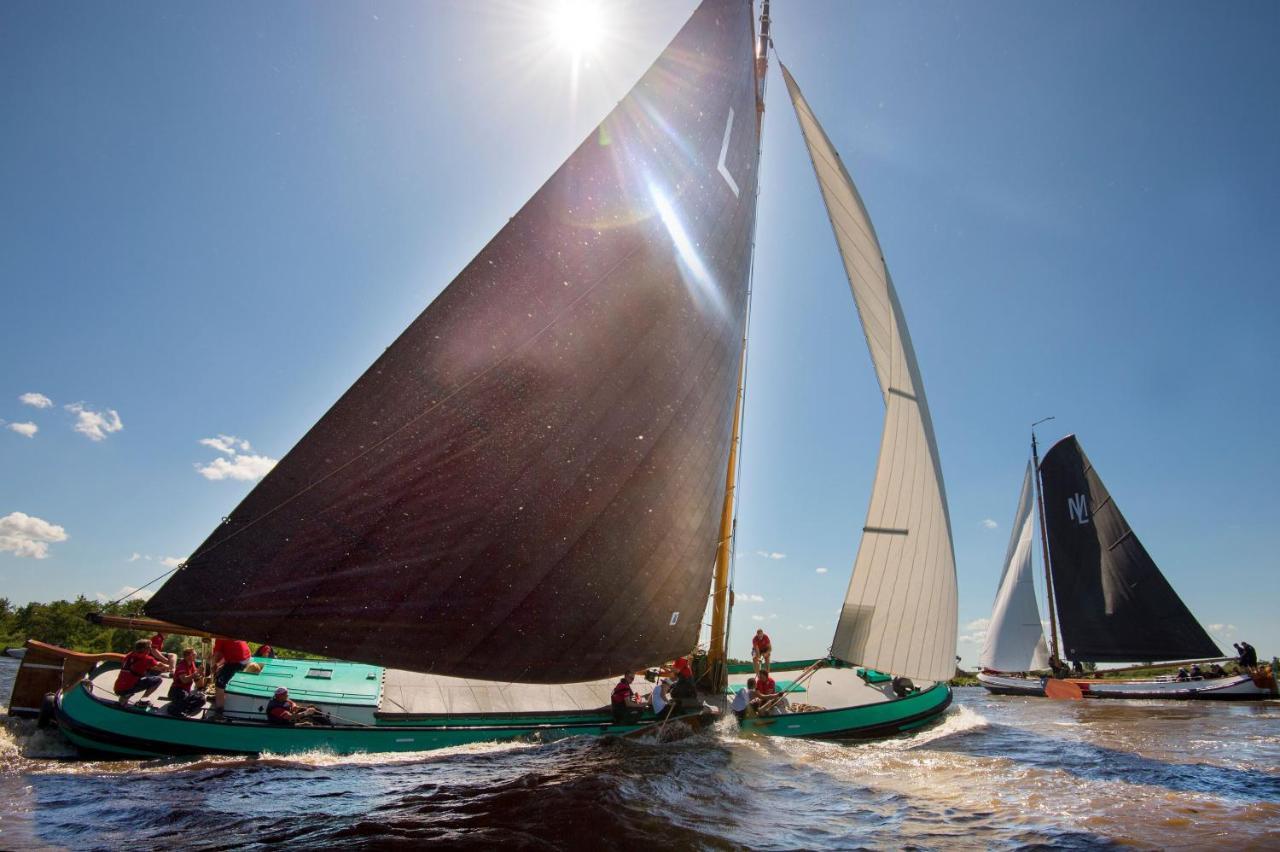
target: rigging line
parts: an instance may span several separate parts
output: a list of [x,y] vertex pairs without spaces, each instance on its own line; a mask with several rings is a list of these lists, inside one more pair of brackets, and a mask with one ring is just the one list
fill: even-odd
[[596,281],[570,302],[552,319],[505,355],[406,422],[353,457],[223,538],[189,557],[185,562],[190,562],[210,552],[271,515],[352,465],[389,441],[397,435],[448,402],[464,390],[487,376],[523,352],[605,281],[618,268],[648,245],[642,241],[600,274]]
[[169,569],[140,587],[136,588],[117,599],[107,604],[107,606],[113,606],[140,592],[149,586],[169,575],[185,565],[185,562]]

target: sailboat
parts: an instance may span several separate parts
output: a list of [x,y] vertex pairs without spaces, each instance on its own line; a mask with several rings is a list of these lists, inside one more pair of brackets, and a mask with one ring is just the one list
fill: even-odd
[[[756,33],[751,0],[705,0],[650,69],[531,199],[173,574],[145,606],[150,617],[198,634],[241,636],[351,662],[267,660],[229,683],[226,722],[167,717],[162,705],[118,707],[110,690],[115,663],[102,663],[56,696],[54,713],[62,730],[83,749],[136,755],[203,752],[410,751],[478,741],[633,733],[662,725],[650,714],[631,722],[613,722],[607,698],[618,674],[662,665],[694,649],[710,585],[722,626],[728,601],[726,529],[732,529],[734,458],[740,418],[764,89],[770,40],[767,1]],[[954,562],[939,463],[915,359],[888,273],[860,254],[879,245],[843,167],[787,73],[872,350],[886,405],[886,430],[872,506],[826,679],[862,672],[858,687],[842,691],[840,725],[812,727],[816,735],[909,729],[945,711],[955,638]],[[331,714],[333,726],[282,729],[264,724],[264,704],[278,684]],[[702,684],[719,700],[725,688],[725,629],[714,633]],[[900,697],[867,667],[930,681]],[[903,470],[921,491],[913,497],[896,485]],[[694,707],[682,721],[702,724],[715,715]],[[763,719],[760,732],[795,734]]]
[[[1069,677],[1059,649],[1077,663],[1141,662],[1144,668],[1163,660],[1167,666],[1222,662],[1227,660],[1175,592],[1129,526],[1076,437],[1071,434],[1057,442],[1040,462],[1033,430],[1032,457],[1025,474],[1005,563],[980,663],[979,682],[992,693],[1070,698],[1266,699],[1277,696],[1275,674],[1266,666],[1233,674],[1135,679]],[[1032,573],[1033,483],[1040,511],[1049,607],[1051,650],[1046,644],[1036,602]],[[1028,672],[1053,668],[1053,675],[1031,676]]]

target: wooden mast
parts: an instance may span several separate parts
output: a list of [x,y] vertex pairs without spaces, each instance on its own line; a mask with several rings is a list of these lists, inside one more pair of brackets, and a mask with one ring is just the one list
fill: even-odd
[[1060,662],[1056,616],[1056,610],[1049,551],[1047,541],[1047,533],[1038,455],[1038,448],[1034,430],[1035,426],[1055,418],[1051,416],[1032,424],[1032,447],[1035,485],[1046,583],[1047,604],[1050,626],[1051,659],[1055,658]]
[[[726,483],[712,586],[712,617],[707,666],[710,688],[716,694],[723,694],[727,686],[727,644],[729,615],[733,604],[730,584],[736,489],[747,354],[747,340],[744,334],[738,385],[735,401],[732,436],[725,479]],[[768,52],[771,42],[770,31],[769,0],[763,0],[759,34],[756,41],[757,125],[758,132],[762,124]]]

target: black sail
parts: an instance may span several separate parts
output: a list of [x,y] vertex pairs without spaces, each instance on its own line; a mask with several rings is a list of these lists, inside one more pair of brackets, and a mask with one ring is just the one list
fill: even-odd
[[706,0],[638,83],[516,215],[237,507],[147,605],[148,614],[183,625],[391,667],[496,680],[566,682],[601,677],[687,653],[697,640],[715,554],[745,320],[759,153],[751,3],[747,0]]
[[1043,458],[1040,469],[1054,590],[1066,659],[1100,662],[1150,661],[1217,657],[1220,651],[1169,584],[1121,514],[1074,435],[1056,443]]

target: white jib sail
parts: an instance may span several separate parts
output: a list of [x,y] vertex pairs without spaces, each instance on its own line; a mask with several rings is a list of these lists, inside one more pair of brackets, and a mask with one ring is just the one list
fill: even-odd
[[944,485],[931,419],[911,341],[872,223],[847,171],[785,65],[783,72],[829,215],[884,398],[886,412],[877,470],[866,522],[831,653],[847,661],[922,680],[947,680],[954,676],[957,616],[955,561]]
[[1033,526],[1033,465],[1028,461],[1002,574],[980,660],[981,668],[1004,672],[1024,672],[1048,667],[1048,652],[1038,610],[1032,572]]

